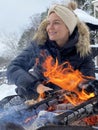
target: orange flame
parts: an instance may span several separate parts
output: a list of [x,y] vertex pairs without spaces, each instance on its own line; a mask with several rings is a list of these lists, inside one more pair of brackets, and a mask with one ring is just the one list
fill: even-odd
[[[52,83],[57,85],[63,89],[70,92],[72,92],[75,94],[65,95],[68,101],[72,103],[73,105],[77,105],[83,102],[84,101],[88,100],[90,98],[95,96],[94,93],[87,94],[83,89],[80,92],[78,87],[79,83],[80,83],[85,81],[84,77],[80,71],[78,70],[74,70],[71,65],[67,62],[66,62],[61,65],[60,66],[58,62],[56,59],[56,63],[54,63],[53,58],[50,56],[48,56],[43,64],[43,66],[45,69],[44,75],[48,80],[48,82],[52,82]],[[66,67],[64,69],[64,66],[68,66]]]

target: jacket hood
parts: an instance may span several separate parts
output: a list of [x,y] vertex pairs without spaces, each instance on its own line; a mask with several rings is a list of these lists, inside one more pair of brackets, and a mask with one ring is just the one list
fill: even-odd
[[[90,35],[89,30],[86,24],[80,21],[78,21],[77,28],[78,28],[79,38],[78,42],[76,43],[77,53],[80,53],[80,56],[83,57],[87,55],[91,52],[90,43]],[[39,26],[37,31],[33,38],[33,40],[37,41],[37,44],[40,45],[44,45],[48,37],[46,30],[47,22],[47,20],[45,19],[41,22],[40,26]]]

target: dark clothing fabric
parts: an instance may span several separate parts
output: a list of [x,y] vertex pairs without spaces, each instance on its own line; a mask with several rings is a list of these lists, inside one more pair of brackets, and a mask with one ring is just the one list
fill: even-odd
[[92,47],[92,51],[93,57],[94,59],[97,55],[98,57],[98,47]]
[[[36,86],[40,83],[42,83],[45,79],[45,78],[42,73],[42,69],[40,65],[38,66],[34,66],[35,62],[36,64],[36,59],[39,58],[39,62],[42,63],[44,62],[44,58],[49,55],[51,55],[54,59],[54,61],[57,57],[59,64],[65,63],[63,62],[67,61],[71,64],[75,71],[77,69],[83,73],[83,75],[88,76],[95,76],[94,71],[94,63],[92,59],[92,55],[90,54],[84,57],[80,57],[80,55],[81,54],[77,53],[76,44],[78,42],[79,36],[77,29],[75,29],[75,30],[71,36],[70,36],[69,40],[65,45],[65,46],[61,48],[53,41],[47,40],[44,45],[38,45],[34,40],[30,45],[27,49],[26,49],[14,60],[11,63],[8,67],[7,71],[7,75],[9,82],[11,82],[17,85],[18,86],[17,91],[18,94],[21,95],[27,99],[31,99],[32,98],[36,99],[38,97],[38,93],[36,91]],[[59,89],[59,87],[51,83],[48,83],[47,86],[51,87],[54,89]],[[28,71],[32,68],[33,68],[32,72]]]

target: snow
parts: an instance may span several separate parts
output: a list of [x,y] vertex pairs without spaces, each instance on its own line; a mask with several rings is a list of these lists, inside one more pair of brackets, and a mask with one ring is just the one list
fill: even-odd
[[5,53],[7,50],[6,45],[5,45],[2,43],[0,43],[0,50],[2,49],[2,51],[0,51],[0,56],[1,57],[3,57]]
[[93,3],[93,4],[98,2],[98,0],[95,0],[91,2]]
[[96,79],[98,79],[98,73],[96,73]]
[[17,87],[14,85],[2,84],[0,87],[0,100],[7,96],[16,95],[15,88]]
[[77,8],[74,12],[75,12],[75,13],[79,18],[80,20],[84,22],[89,23],[96,25],[98,25],[98,19],[90,15],[84,11],[80,9]]
[[91,47],[96,48],[98,48],[98,44],[94,44],[96,45],[91,45]]

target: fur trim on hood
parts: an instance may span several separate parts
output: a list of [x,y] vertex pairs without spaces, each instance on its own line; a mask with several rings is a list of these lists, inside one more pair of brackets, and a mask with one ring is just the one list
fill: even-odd
[[[77,49],[77,53],[80,53],[80,56],[83,57],[87,55],[91,52],[90,43],[90,39],[89,30],[86,24],[82,22],[78,21],[77,27],[78,27],[79,36],[79,40],[77,44],[76,45]],[[46,29],[47,23],[47,19],[44,19],[41,23],[35,35],[34,34],[33,40],[36,40],[39,45],[41,45],[45,44],[45,42],[47,39],[47,34]]]

